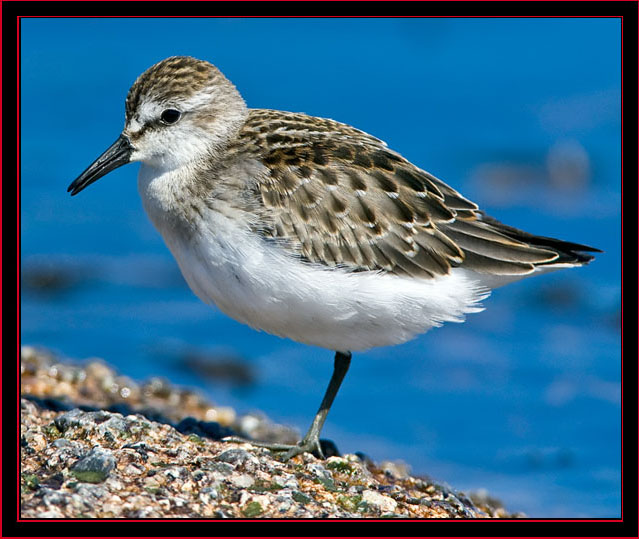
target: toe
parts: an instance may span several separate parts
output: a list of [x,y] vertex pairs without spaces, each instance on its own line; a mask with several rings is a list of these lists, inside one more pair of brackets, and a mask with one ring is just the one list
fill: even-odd
[[312,454],[318,458],[323,460],[325,459],[319,440],[306,440],[301,442],[296,446],[291,447],[283,456],[283,460],[286,462],[292,458],[303,453],[308,453]]

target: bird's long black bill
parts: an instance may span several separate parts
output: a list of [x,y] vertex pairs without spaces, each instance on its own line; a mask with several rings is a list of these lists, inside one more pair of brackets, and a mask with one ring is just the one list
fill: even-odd
[[128,138],[121,134],[118,139],[99,157],[75,180],[71,183],[67,190],[72,196],[75,195],[111,171],[125,164],[129,163],[133,148]]

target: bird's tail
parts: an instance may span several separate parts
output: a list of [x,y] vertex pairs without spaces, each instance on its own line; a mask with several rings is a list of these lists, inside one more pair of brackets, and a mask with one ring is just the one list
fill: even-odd
[[541,261],[534,264],[536,267],[558,265],[583,265],[588,263],[594,259],[594,255],[588,253],[601,253],[602,251],[594,247],[543,236],[537,236],[504,224],[489,216],[482,214],[481,220],[495,228],[500,233],[512,239],[532,246],[538,248],[551,251],[559,255],[555,259],[548,261]]

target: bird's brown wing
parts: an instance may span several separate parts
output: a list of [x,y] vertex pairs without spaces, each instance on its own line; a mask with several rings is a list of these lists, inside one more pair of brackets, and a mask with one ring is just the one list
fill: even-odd
[[276,239],[297,255],[313,263],[344,267],[353,271],[380,271],[426,278],[448,273],[451,267],[462,265],[476,271],[501,275],[525,274],[533,271],[535,265],[552,262],[559,257],[557,250],[515,238],[497,221],[485,220],[475,204],[437,178],[413,165],[378,139],[344,124],[299,114],[270,111],[254,111],[240,137],[244,144],[249,144],[266,169],[254,187],[262,203],[261,222],[268,225],[260,229],[263,234]]

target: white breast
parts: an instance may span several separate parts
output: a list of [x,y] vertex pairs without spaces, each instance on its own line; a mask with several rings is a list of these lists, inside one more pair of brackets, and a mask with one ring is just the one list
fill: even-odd
[[145,209],[175,257],[187,282],[196,295],[205,302],[215,305],[232,318],[269,333],[304,343],[344,352],[401,343],[447,321],[463,321],[465,313],[482,310],[478,302],[488,295],[488,290],[482,287],[464,271],[453,270],[450,275],[433,279],[418,279],[367,272],[355,273],[306,264],[289,255],[277,244],[265,241],[245,226],[216,211],[208,210],[192,232],[188,233],[167,216],[163,191],[152,176],[141,171],[139,185]]

